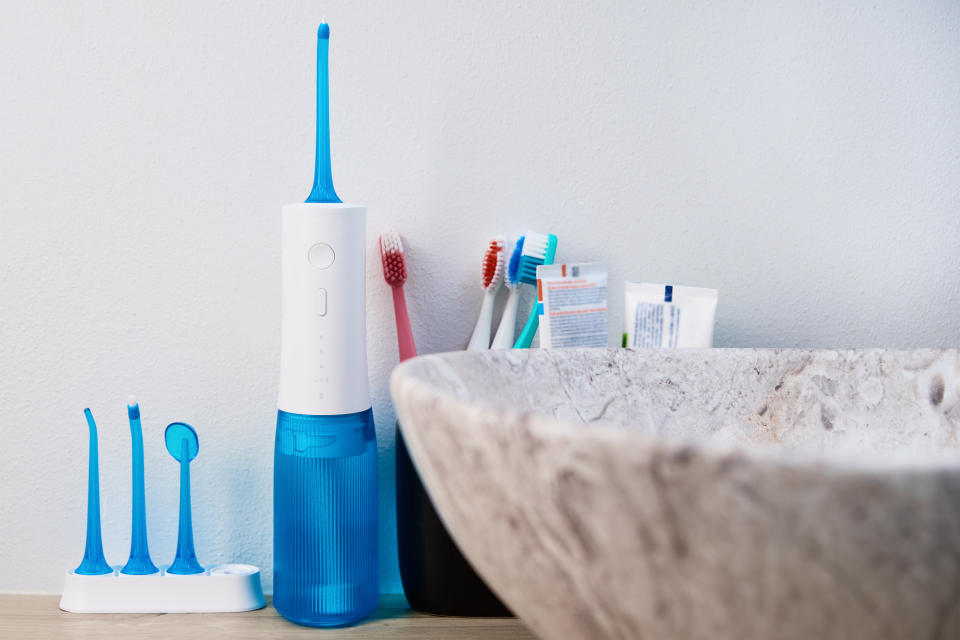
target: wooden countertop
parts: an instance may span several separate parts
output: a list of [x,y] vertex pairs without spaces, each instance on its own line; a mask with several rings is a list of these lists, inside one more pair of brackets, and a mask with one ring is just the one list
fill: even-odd
[[410,610],[401,595],[381,595],[380,605],[369,618],[352,627],[321,630],[296,625],[283,620],[272,606],[269,597],[265,609],[246,613],[212,614],[79,614],[62,612],[58,607],[59,596],[0,595],[0,638],[13,640],[28,639],[90,638],[100,640],[104,638],[135,638],[139,640],[208,637],[223,637],[235,640],[277,638],[351,639],[356,640],[386,638],[428,640],[493,640],[534,639],[532,635],[517,618],[462,618],[430,616]]

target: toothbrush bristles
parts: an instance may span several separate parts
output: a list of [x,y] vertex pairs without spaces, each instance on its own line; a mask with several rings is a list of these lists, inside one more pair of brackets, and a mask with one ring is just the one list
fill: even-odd
[[509,261],[505,276],[505,285],[509,288],[513,289],[519,287],[519,266],[525,238],[524,236],[520,236],[515,245]]
[[[536,266],[546,264],[548,252],[552,252],[551,243],[555,244],[556,240],[555,236],[551,235],[532,232],[528,232],[525,237],[522,253],[519,261],[518,276],[519,281],[532,285],[536,285]],[[551,255],[550,259],[551,263],[553,259]]]
[[392,287],[398,287],[403,285],[407,278],[407,272],[402,242],[399,233],[392,229],[386,229],[381,234],[379,242],[385,281]]
[[497,236],[490,241],[484,254],[481,271],[481,286],[484,290],[495,289],[502,283],[504,271],[504,255],[505,239],[501,236]]
[[528,232],[525,238],[522,254],[525,257],[544,258],[548,244],[548,236],[538,233]]

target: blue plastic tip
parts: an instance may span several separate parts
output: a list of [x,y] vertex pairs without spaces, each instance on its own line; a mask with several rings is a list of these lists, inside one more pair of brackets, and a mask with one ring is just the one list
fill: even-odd
[[180,495],[178,540],[175,559],[167,570],[168,573],[183,575],[202,573],[204,570],[197,560],[193,540],[190,487],[189,462],[198,454],[198,440],[195,430],[187,423],[171,423],[165,431],[165,441],[168,451],[180,464]]
[[96,424],[89,408],[85,408],[84,412],[89,430],[88,491],[86,544],[83,560],[74,572],[83,575],[101,575],[111,573],[112,569],[105,560],[102,544],[101,530],[99,490],[98,455],[98,444]]
[[158,569],[152,562],[148,550],[145,509],[144,466],[144,456],[139,404],[128,405],[128,414],[130,426],[132,445],[132,524],[130,557],[120,573],[135,575],[143,575],[157,573]]
[[329,98],[329,79],[328,58],[330,29],[326,23],[322,23],[318,29],[316,95],[316,140],[314,184],[306,202],[311,203],[342,203],[333,186],[330,147]]

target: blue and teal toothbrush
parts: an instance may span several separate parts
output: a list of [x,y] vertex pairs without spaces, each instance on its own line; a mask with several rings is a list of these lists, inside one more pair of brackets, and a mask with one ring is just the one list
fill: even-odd
[[198,440],[195,430],[186,423],[179,422],[168,425],[165,431],[165,442],[167,450],[180,464],[180,495],[178,540],[175,558],[166,573],[184,575],[201,573],[205,570],[198,563],[194,547],[192,527],[189,464],[198,454]]
[[520,259],[524,242],[524,236],[520,236],[515,245],[506,269],[504,283],[509,293],[501,318],[500,323],[490,348],[495,349],[508,349],[513,347],[521,281],[518,280]]
[[88,503],[86,541],[85,552],[82,562],[74,572],[83,575],[101,575],[111,573],[112,569],[105,560],[102,544],[100,512],[98,458],[98,444],[96,424],[89,408],[85,408],[84,413],[89,429],[88,489]]
[[144,457],[142,431],[139,405],[134,397],[130,396],[128,400],[128,413],[132,442],[132,528],[130,557],[120,573],[135,575],[144,575],[158,573],[158,569],[151,561],[148,550],[145,512]]
[[[557,237],[552,234],[542,234],[529,231],[525,236],[518,271],[518,281],[537,287],[537,277],[536,270],[537,266],[553,264],[555,258],[557,243]],[[514,345],[515,348],[529,348],[538,329],[541,303],[538,291],[528,321]]]

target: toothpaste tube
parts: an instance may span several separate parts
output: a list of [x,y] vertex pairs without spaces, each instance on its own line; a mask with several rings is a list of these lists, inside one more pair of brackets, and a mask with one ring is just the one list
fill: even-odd
[[575,347],[607,347],[607,265],[603,263],[586,263],[582,264],[565,264],[543,265],[537,267],[537,290],[540,318],[540,348]]
[[623,347],[664,348],[712,347],[718,291],[714,289],[657,284],[625,282],[625,302]]

